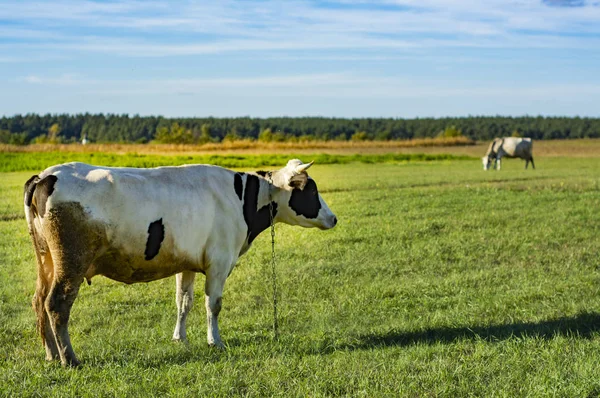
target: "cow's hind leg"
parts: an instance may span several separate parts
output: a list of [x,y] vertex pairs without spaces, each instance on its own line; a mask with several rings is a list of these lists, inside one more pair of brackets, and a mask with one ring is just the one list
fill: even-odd
[[213,265],[212,264],[206,273],[205,292],[205,303],[207,315],[207,341],[209,346],[220,348],[224,348],[220,335],[218,325],[218,317],[222,307],[222,295],[225,282],[228,275],[228,270]]
[[44,304],[47,312],[50,325],[55,336],[61,362],[65,366],[77,366],[79,363],[71,345],[68,327],[71,309],[88,268],[100,244],[100,233],[87,222],[83,208],[77,202],[56,206],[47,214],[43,226],[43,234],[47,241],[52,258],[53,266],[53,281]]
[[177,315],[177,321],[172,340],[185,342],[187,340],[186,331],[186,318],[193,305],[194,293],[193,289],[195,277],[195,272],[186,271],[176,275],[176,293]]
[[43,253],[41,256],[36,249],[38,260],[38,276],[36,286],[36,290],[32,300],[32,304],[37,317],[37,326],[44,344],[46,353],[46,360],[50,361],[61,358],[56,344],[56,339],[48,319],[48,314],[45,307],[45,303],[53,278],[53,266],[52,259],[49,252]]
[[68,273],[62,275],[58,272],[64,271],[68,268],[69,264],[60,262],[55,269],[55,277],[51,288],[45,303],[45,307],[47,312],[50,325],[55,336],[61,362],[65,366],[78,366],[79,362],[72,348],[68,331],[68,323],[72,306],[76,298],[80,286],[83,281],[83,274],[79,275]]
[[532,166],[533,169],[535,169],[534,161],[532,156],[531,155],[530,159]]

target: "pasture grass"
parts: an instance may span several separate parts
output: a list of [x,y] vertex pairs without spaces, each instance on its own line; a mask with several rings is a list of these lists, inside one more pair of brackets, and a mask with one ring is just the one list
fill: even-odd
[[[20,152],[0,153],[0,172],[29,170],[34,171],[40,171],[52,165],[73,161],[83,162],[97,165],[127,167],[152,167],[191,164],[209,164],[232,168],[282,167],[290,159],[302,156],[297,154],[241,155],[161,155],[130,153],[121,154],[117,153],[59,152]],[[409,162],[415,162],[447,160],[464,160],[470,158],[465,155],[439,154],[400,154],[389,153],[385,154],[358,154],[346,155],[324,154],[313,154],[308,157],[319,164],[344,164],[356,162],[364,163]]]
[[64,369],[55,363],[46,363],[30,305],[35,283],[35,260],[22,213],[22,185],[32,172],[0,173],[0,356],[0,396],[365,396],[573,396],[600,396],[600,212],[600,158],[536,158],[538,170],[522,170],[522,161],[506,160],[502,172],[482,172],[479,160],[441,160],[426,162],[365,164],[359,163],[316,165],[310,170],[324,197],[337,216],[340,224],[329,232],[277,225],[276,247],[279,288],[280,340],[271,340],[270,239],[268,232],[260,236],[227,281],[219,327],[228,350],[222,352],[205,347],[206,329],[202,295],[202,276],[198,275],[195,306],[188,319],[188,345],[170,342],[175,320],[174,277],[146,284],[125,285],[100,277],[82,287],[72,313],[70,331],[75,350],[84,364],[80,369]]

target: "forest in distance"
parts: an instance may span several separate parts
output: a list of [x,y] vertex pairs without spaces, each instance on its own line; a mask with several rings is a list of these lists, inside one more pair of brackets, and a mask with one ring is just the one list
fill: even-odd
[[480,141],[502,136],[521,136],[536,139],[557,139],[600,138],[600,118],[580,117],[555,117],[533,116],[512,117],[500,116],[480,116],[406,119],[398,118],[339,118],[317,117],[279,117],[263,118],[241,117],[218,118],[214,117],[173,118],[150,116],[87,113],[83,114],[30,114],[0,117],[0,143],[22,145],[33,143],[62,143],[79,142],[85,137],[89,142],[106,143],[145,143],[150,142],[192,144],[244,139],[271,142],[326,140],[403,140],[424,138],[461,136]]

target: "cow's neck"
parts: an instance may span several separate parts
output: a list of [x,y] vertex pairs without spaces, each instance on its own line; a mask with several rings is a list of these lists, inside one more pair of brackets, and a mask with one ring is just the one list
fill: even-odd
[[486,155],[487,156],[491,158],[496,158],[499,152],[503,145],[504,141],[504,139],[494,139],[489,146]]
[[[257,236],[271,225],[270,202],[272,202],[272,207],[273,217],[277,216],[278,204],[273,198],[279,189],[271,185],[265,178],[249,174],[247,175],[246,186],[244,192],[243,211],[244,217],[247,227],[247,245],[249,246]],[[270,187],[272,190],[270,199],[269,191]]]

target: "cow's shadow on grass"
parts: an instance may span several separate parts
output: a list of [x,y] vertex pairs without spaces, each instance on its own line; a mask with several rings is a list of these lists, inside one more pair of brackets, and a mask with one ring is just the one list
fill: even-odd
[[483,340],[491,342],[497,342],[515,338],[535,338],[550,339],[559,336],[588,339],[600,333],[600,313],[582,313],[575,316],[536,322],[524,322],[499,325],[464,327],[450,327],[434,328],[411,332],[397,332],[393,331],[381,334],[372,334],[360,335],[354,339],[354,343],[338,345],[337,349],[355,350],[397,346],[401,347],[421,344],[452,343],[463,340]]
[[[421,344],[451,344],[461,341],[475,341],[482,340],[492,343],[513,339],[529,338],[550,339],[560,336],[578,339],[589,339],[600,335],[600,313],[582,313],[575,316],[535,322],[522,322],[498,325],[483,326],[430,328],[419,331],[395,331],[349,336],[331,336],[319,341],[315,341],[308,347],[302,344],[294,346],[295,337],[291,335],[275,344],[270,336],[253,336],[249,338],[240,338],[232,337],[227,341],[231,346],[230,350],[247,345],[259,346],[269,355],[288,355],[292,352],[304,355],[327,355],[337,351],[367,350],[390,347],[408,347]],[[112,351],[95,358],[84,358],[84,365],[94,367],[116,364],[127,367],[133,362],[138,366],[149,368],[158,368],[168,365],[183,365],[199,361],[213,363],[225,361],[230,357],[246,357],[245,353],[223,351],[206,347],[205,343],[201,341],[188,345],[167,346],[151,355],[144,354],[142,348],[133,347],[129,349]]]

